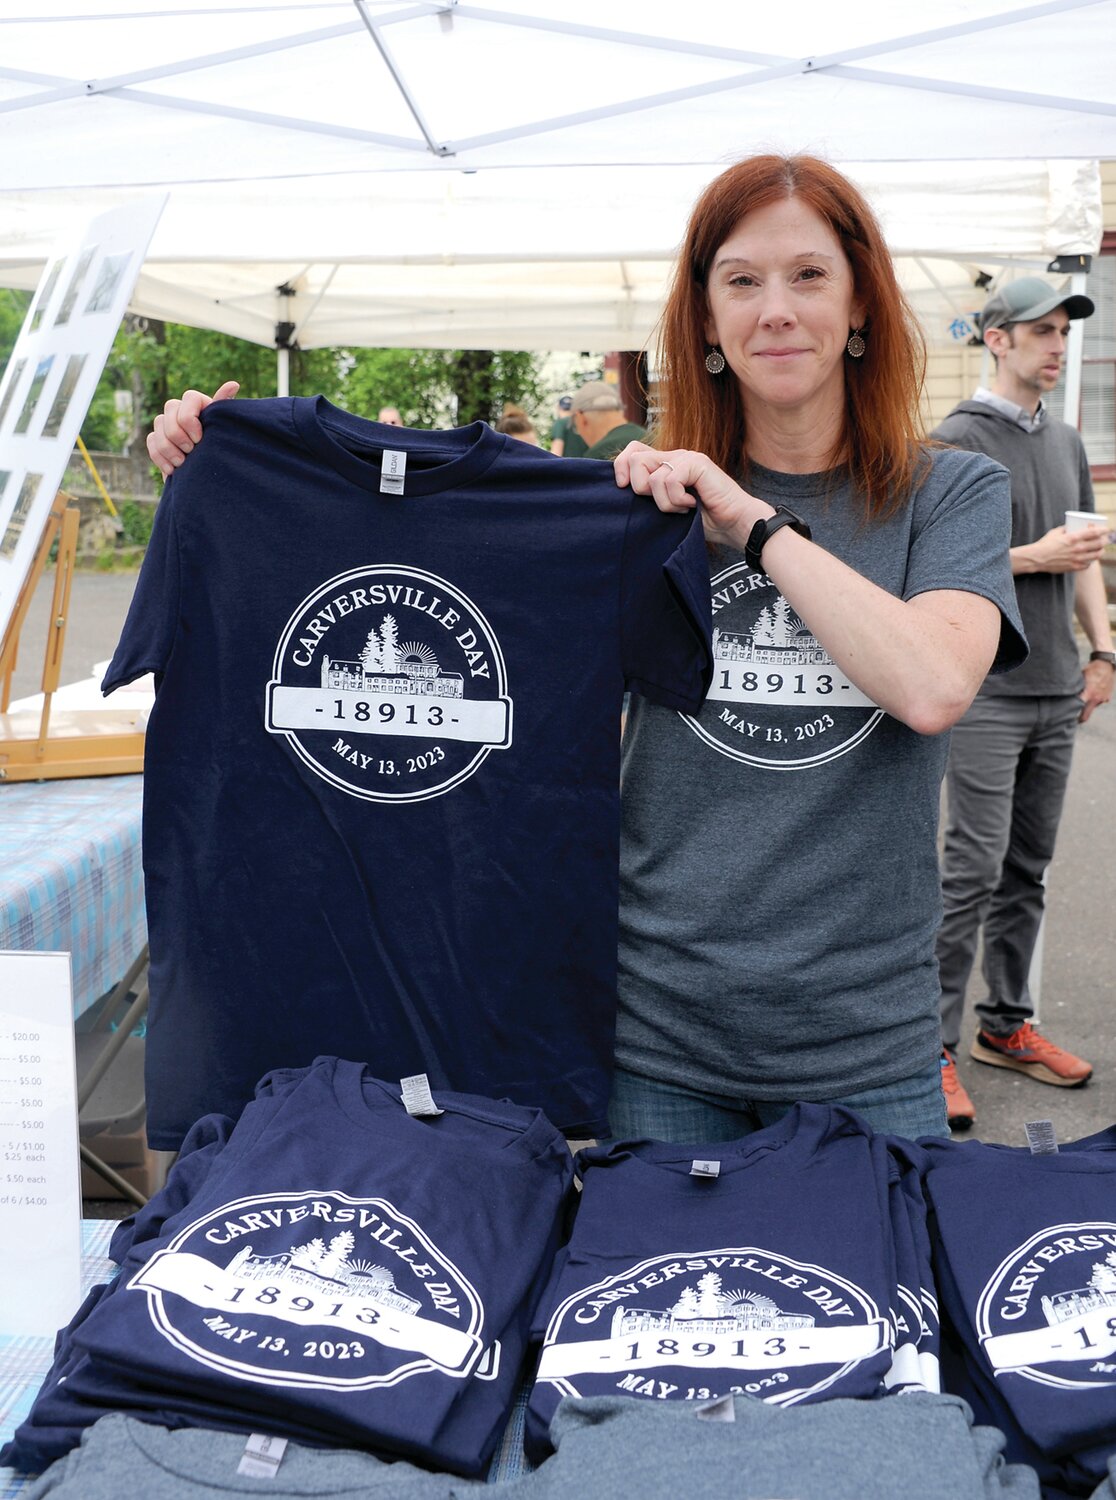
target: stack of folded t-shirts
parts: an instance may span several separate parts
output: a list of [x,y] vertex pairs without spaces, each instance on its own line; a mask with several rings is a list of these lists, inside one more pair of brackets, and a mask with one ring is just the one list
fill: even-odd
[[113,1238],[120,1276],[93,1294],[60,1339],[54,1366],[29,1416],[0,1460],[33,1471],[69,1451],[98,1417],[115,1410],[172,1428],[197,1426],[374,1449],[468,1475],[483,1472],[512,1407],[533,1316],[560,1239],[574,1169],[565,1141],[541,1111],[447,1092],[407,1113],[399,1085],[377,1080],[360,1064],[324,1057],[305,1069],[268,1075],[234,1127],[217,1118],[198,1123],[163,1191]]
[[584,1186],[569,1243],[561,1253],[537,1323],[542,1347],[527,1413],[527,1448],[536,1461],[549,1451],[549,1423],[562,1397],[628,1396],[645,1403],[701,1403],[720,1396],[749,1396],[784,1407],[836,1397],[875,1398],[897,1389],[936,1388],[937,1353],[925,1226],[919,1222],[918,1182],[854,1113],[841,1108],[799,1103],[779,1123],[740,1140],[714,1145],[678,1145],[636,1140],[591,1148],[578,1156]]
[[924,1185],[930,1209],[937,1281],[942,1302],[943,1378],[947,1387],[965,1397],[981,1421],[990,1421],[1006,1434],[1008,1457],[1034,1465],[1047,1496],[1088,1494],[1108,1481],[1110,1459],[1116,1451],[1116,1128],[1045,1154],[985,1143],[920,1142]]

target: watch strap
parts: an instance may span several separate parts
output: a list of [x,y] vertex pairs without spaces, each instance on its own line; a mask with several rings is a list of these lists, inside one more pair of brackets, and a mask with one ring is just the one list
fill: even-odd
[[1091,651],[1089,655],[1089,661],[1103,661],[1116,668],[1116,652],[1108,651]]
[[787,525],[807,540],[812,539],[809,525],[792,511],[782,506],[776,506],[774,514],[756,522],[749,533],[744,550],[745,561],[754,572],[763,572],[762,555],[766,544],[779,529]]

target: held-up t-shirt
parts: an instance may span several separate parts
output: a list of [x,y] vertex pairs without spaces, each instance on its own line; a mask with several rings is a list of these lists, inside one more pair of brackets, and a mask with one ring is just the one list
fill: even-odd
[[145,759],[144,858],[151,946],[151,1007],[147,1047],[148,1137],[154,1148],[175,1149],[194,1120],[211,1111],[236,1115],[262,1073],[325,1053],[366,1058],[383,1077],[427,1072],[433,1084],[539,1106],[572,1135],[604,1130],[615,1008],[620,710],[625,689],[683,711],[697,709],[709,680],[709,574],[700,520],[666,515],[615,482],[611,465],[560,460],[484,426],[423,433],[365,422],[314,398],[213,404],[204,415],[205,442],[167,486],[125,631],[105,680],[106,691],[151,670],[158,675]]

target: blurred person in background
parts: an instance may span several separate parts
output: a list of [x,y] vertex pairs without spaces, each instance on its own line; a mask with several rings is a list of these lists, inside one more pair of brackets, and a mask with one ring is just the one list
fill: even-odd
[[531,419],[521,407],[510,403],[504,405],[501,417],[494,425],[497,432],[509,435],[536,446],[541,446],[538,433]]
[[587,382],[572,396],[571,419],[576,432],[586,446],[584,457],[596,459],[614,459],[629,442],[643,439],[646,435],[643,427],[626,420],[618,386],[602,381]]

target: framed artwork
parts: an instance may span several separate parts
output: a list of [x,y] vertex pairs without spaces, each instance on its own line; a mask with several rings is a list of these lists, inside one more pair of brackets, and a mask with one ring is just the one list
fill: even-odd
[[166,198],[162,195],[132,203],[96,217],[71,243],[52,253],[0,384],[0,643],[4,638],[53,502]]

